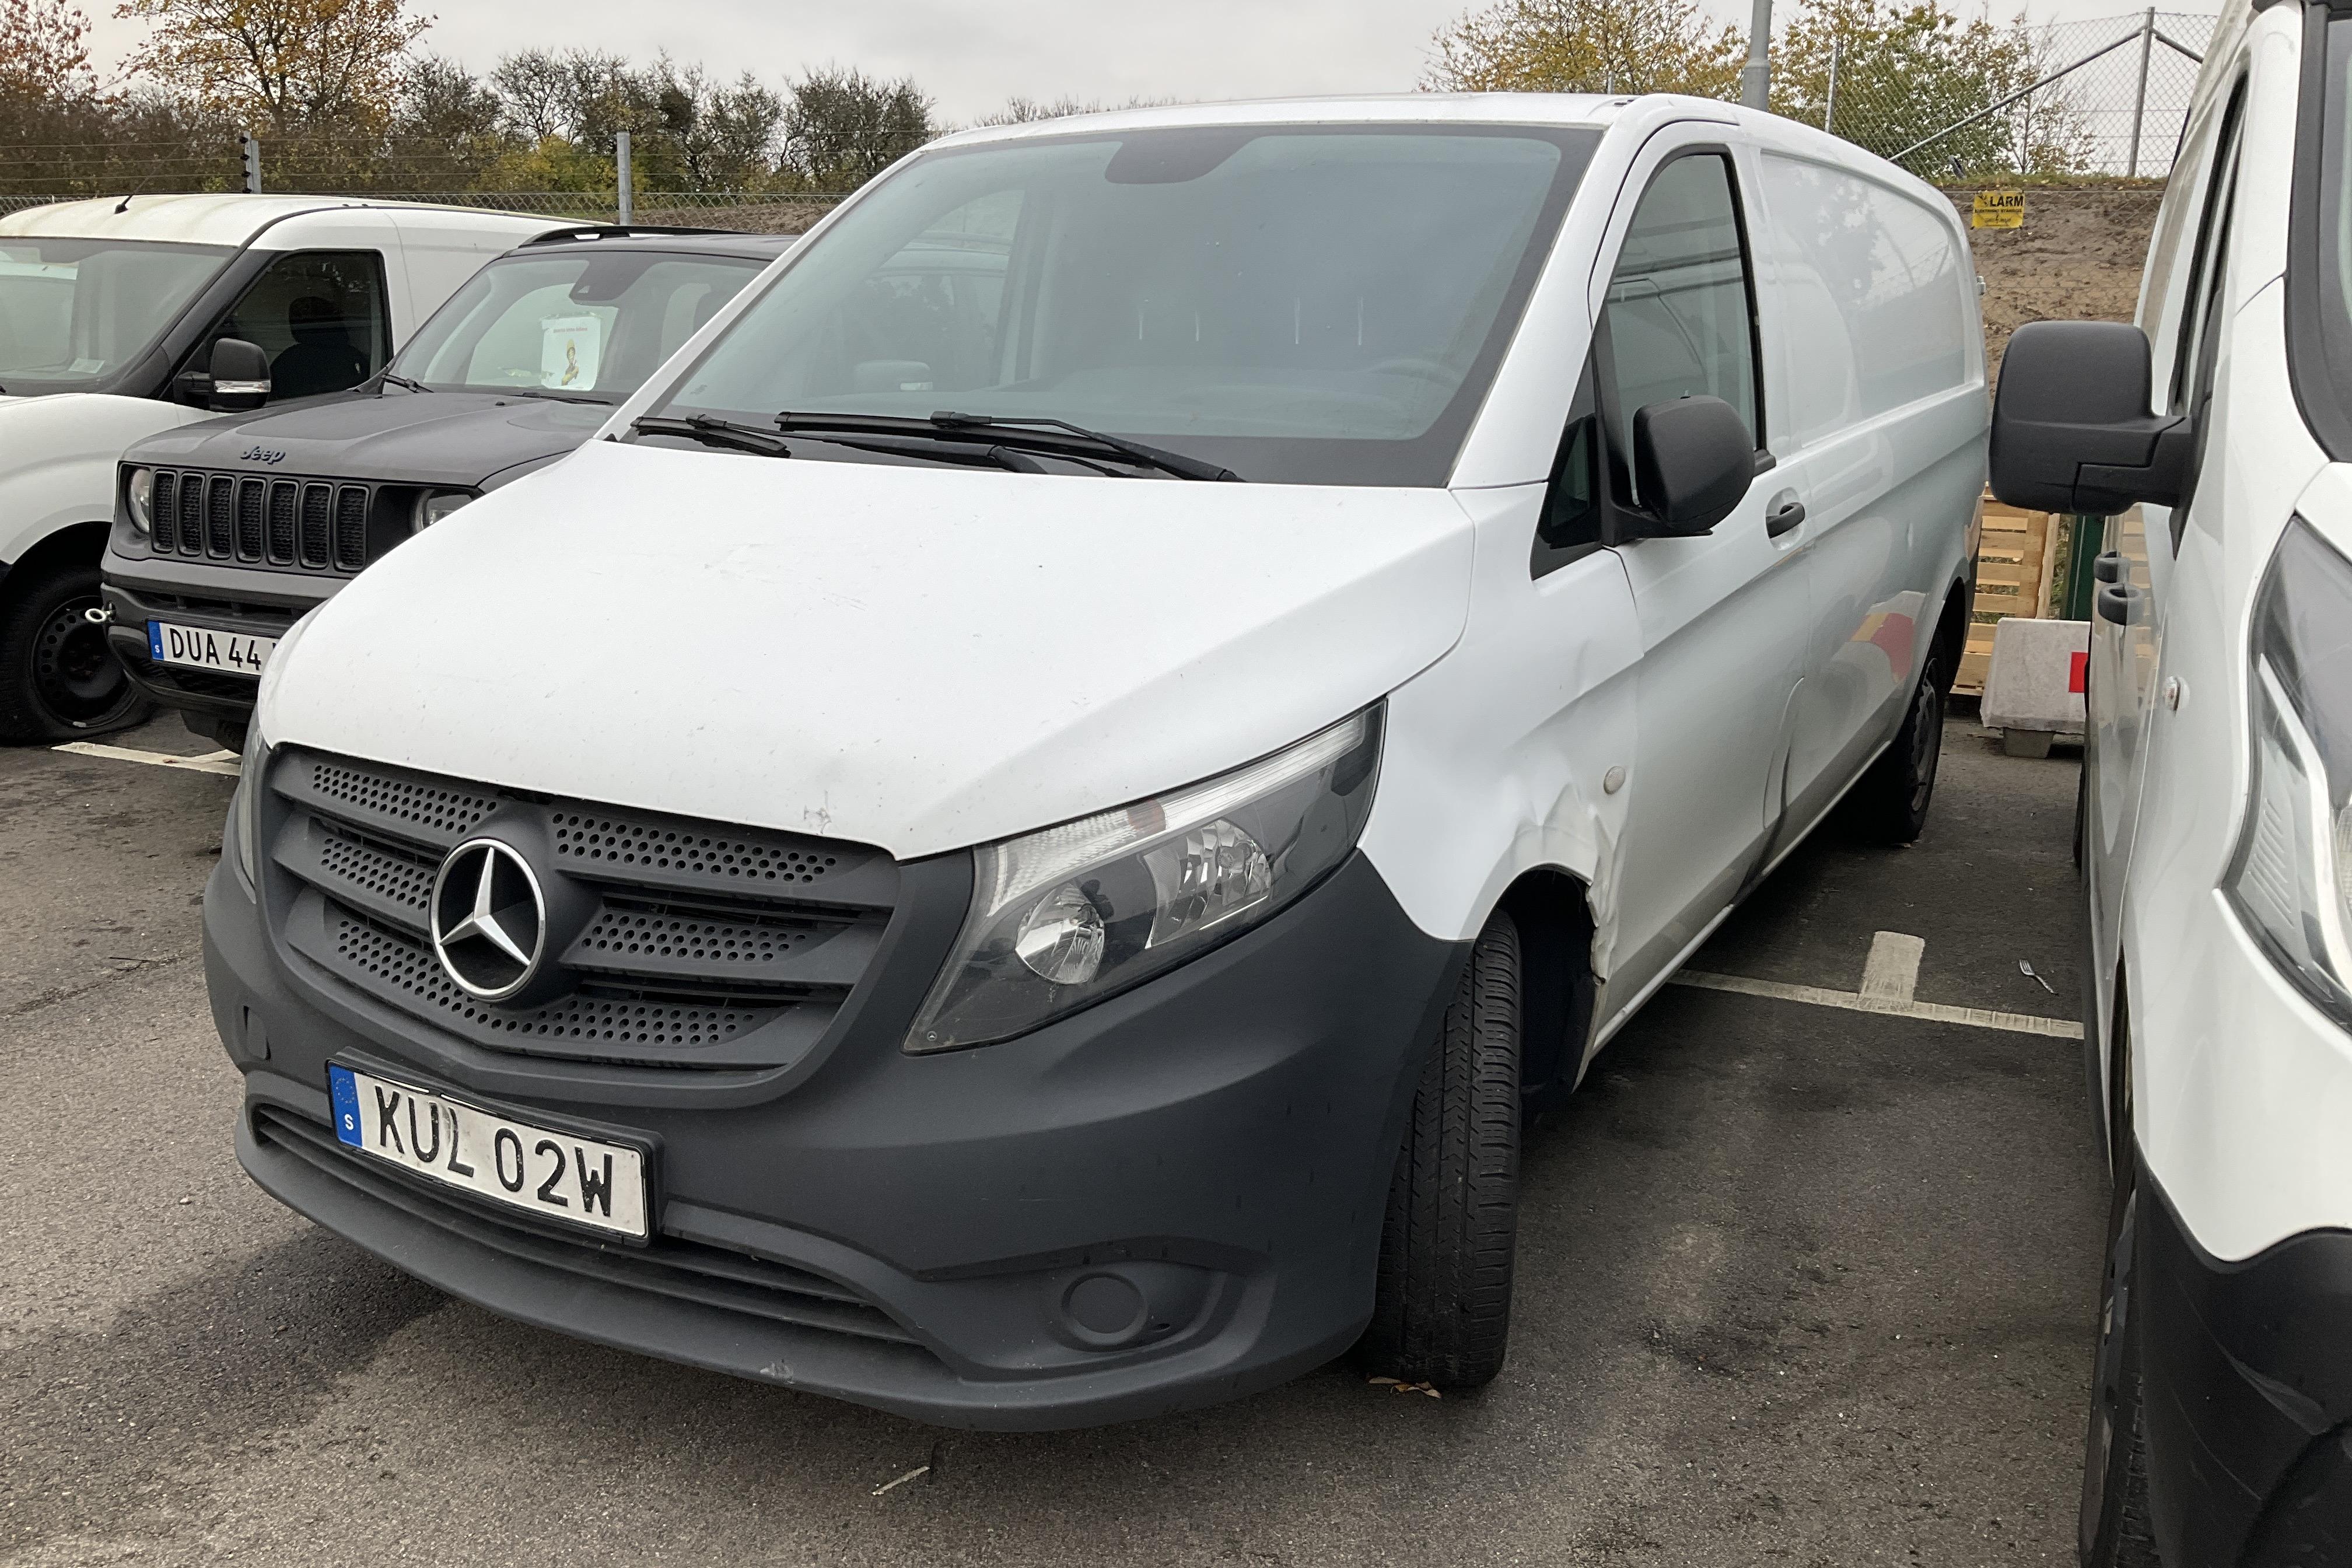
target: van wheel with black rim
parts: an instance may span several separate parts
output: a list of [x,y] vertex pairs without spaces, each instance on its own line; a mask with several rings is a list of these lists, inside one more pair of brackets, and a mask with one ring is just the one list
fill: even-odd
[[1509,915],[1497,911],[1477,938],[1416,1091],[1388,1199],[1374,1313],[1360,1350],[1373,1373],[1442,1388],[1473,1388],[1493,1380],[1506,1358],[1514,1264],[1520,1127],[1521,973],[1518,931]]
[[2150,1525],[2137,1323],[2133,1311],[2137,1194],[2128,1167],[2117,1176],[2101,1301],[2100,1329],[2088,1430],[2079,1534],[2080,1556],[2086,1568],[2162,1568]]
[[1937,776],[1946,707],[1939,657],[1930,655],[1913,694],[1900,731],[1891,745],[1856,786],[1853,799],[1857,822],[1872,837],[1900,845],[1916,841],[1924,828]]
[[95,565],[63,563],[33,569],[20,583],[14,574],[0,589],[0,741],[22,742],[72,740],[122,728],[146,717],[152,706],[132,684],[108,644],[105,627],[88,622],[83,612],[100,606],[100,572]]

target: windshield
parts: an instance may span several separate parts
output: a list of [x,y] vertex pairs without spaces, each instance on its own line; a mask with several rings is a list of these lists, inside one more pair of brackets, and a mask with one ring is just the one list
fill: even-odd
[[0,389],[15,395],[83,391],[144,354],[234,254],[224,247],[0,235]]
[[610,403],[628,395],[766,265],[751,258],[684,256],[643,250],[617,250],[600,254],[509,255],[488,265],[424,325],[390,367],[394,374],[436,389],[546,392]]
[[1306,126],[1159,130],[950,149],[928,153],[877,184],[803,251],[652,412],[713,416],[765,426],[782,411],[926,417],[937,411],[1070,421],[1224,466],[1249,480],[1337,484],[1442,485],[1599,133],[1526,128]]

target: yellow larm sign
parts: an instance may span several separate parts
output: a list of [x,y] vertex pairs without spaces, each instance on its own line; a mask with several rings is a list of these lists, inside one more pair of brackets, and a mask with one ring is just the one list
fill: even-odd
[[2025,197],[2022,190],[1988,190],[1976,193],[1971,214],[1971,226],[1975,228],[2021,228],[2024,219]]

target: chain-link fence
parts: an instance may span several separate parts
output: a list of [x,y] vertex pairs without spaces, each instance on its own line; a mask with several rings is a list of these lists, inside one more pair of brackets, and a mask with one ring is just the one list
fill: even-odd
[[2000,29],[1984,24],[1928,37],[1882,27],[1855,37],[1812,37],[1775,82],[1774,109],[1818,125],[1930,178],[2116,176],[2161,179],[2169,173],[2202,58],[2217,18],[2210,15],[2150,10],[2115,17]]

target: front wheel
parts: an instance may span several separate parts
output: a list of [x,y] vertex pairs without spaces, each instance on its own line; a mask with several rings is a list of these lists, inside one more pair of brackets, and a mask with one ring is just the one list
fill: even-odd
[[1476,941],[1417,1089],[1391,1184],[1380,1258],[1374,1316],[1361,1345],[1365,1362],[1376,1373],[1444,1388],[1475,1388],[1494,1379],[1505,1361],[1514,1266],[1519,1148],[1520,950],[1517,928],[1509,915],[1497,911]]
[[2138,1352],[2138,1326],[2134,1314],[2137,1194],[2129,1169],[2117,1176],[2101,1302],[2100,1328],[2087,1436],[2078,1544],[2084,1568],[2162,1568],[2150,1525]]
[[1946,708],[1939,658],[1930,655],[1913,692],[1901,730],[1892,744],[1855,787],[1853,804],[1862,825],[1871,836],[1896,845],[1916,842],[1924,829],[1938,771]]
[[14,574],[0,590],[0,742],[47,742],[84,738],[137,723],[152,707],[135,687],[108,644],[105,626],[89,622],[84,612],[100,606],[100,572],[95,564],[64,563],[34,570],[20,582]]

